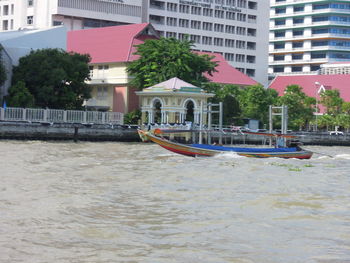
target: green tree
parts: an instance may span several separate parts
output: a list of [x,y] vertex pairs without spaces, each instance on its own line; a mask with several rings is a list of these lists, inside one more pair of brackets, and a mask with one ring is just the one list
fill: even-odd
[[[84,100],[89,99],[91,90],[84,81],[90,78],[88,64],[90,60],[90,56],[73,53],[68,53],[62,50],[56,49],[43,49],[41,50],[33,51],[28,55],[21,58],[17,67],[14,66],[12,82],[14,87],[19,81],[23,81],[26,87],[35,100],[35,106],[62,109],[81,109]],[[14,92],[11,92],[12,96],[15,96]]]
[[138,122],[141,118],[141,112],[138,108],[137,110],[132,111],[124,115],[124,123],[127,124],[138,124]]
[[205,55],[199,55],[191,51],[193,44],[191,41],[186,40],[182,41],[171,38],[161,38],[159,39],[152,39],[146,40],[143,44],[137,45],[137,50],[135,54],[140,56],[138,59],[130,63],[127,68],[127,72],[133,76],[133,78],[130,82],[130,84],[140,90],[142,89],[167,80],[174,77],[177,77],[196,86],[201,86],[203,82],[208,82],[207,78],[202,73],[207,73],[211,74],[215,71],[216,63],[211,61],[212,57]]
[[343,102],[344,102],[342,98],[340,96],[339,90],[326,90],[320,94],[321,98],[320,103],[326,107],[326,113],[332,115],[336,115],[340,113],[342,108]]
[[319,116],[318,121],[318,127],[325,128],[327,130],[333,129],[334,125],[335,127],[336,120],[334,116],[326,114]]
[[266,89],[260,85],[253,85],[240,90],[239,96],[239,100],[240,106],[242,113],[242,117],[250,118],[260,120],[261,122],[266,124],[268,121],[268,116],[269,106],[275,104],[278,98],[278,94],[275,90],[271,89]]
[[9,89],[9,92],[7,102],[9,106],[14,107],[21,107],[25,108],[34,106],[34,98],[33,96],[26,87],[24,82],[23,81],[19,81]]
[[293,129],[300,129],[306,126],[313,118],[313,113],[315,110],[314,106],[316,102],[314,98],[306,96],[306,94],[302,91],[302,87],[295,85],[291,85],[286,87],[285,91],[283,96],[279,97],[278,104],[280,105],[284,105],[288,106],[288,113],[289,127]]
[[3,85],[7,78],[6,71],[6,69],[3,63],[2,53],[2,49],[0,46],[0,86]]
[[350,128],[350,115],[348,114],[347,114],[341,113],[343,114],[338,114],[335,118],[335,125],[342,127],[348,132]]
[[350,102],[345,102],[345,100],[342,104],[342,112],[346,114],[350,114]]
[[[238,98],[240,91],[239,87],[234,85],[222,85],[222,84],[207,82],[203,87],[206,91],[210,93],[214,93],[215,95],[214,97],[209,99],[209,102],[216,104],[223,101],[223,125],[229,125],[233,123],[236,125],[242,125],[241,115],[241,111]],[[213,122],[218,123],[218,114],[213,115]]]

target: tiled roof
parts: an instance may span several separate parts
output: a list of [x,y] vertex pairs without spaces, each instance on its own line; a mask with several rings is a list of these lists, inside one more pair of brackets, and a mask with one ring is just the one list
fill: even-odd
[[247,86],[259,84],[256,81],[249,77],[232,66],[226,61],[222,55],[218,53],[202,52],[195,52],[202,55],[205,54],[215,57],[211,60],[218,63],[218,65],[215,69],[219,72],[214,72],[212,76],[208,74],[205,75],[209,80],[216,83],[227,84],[231,84],[243,86]]
[[283,95],[285,88],[290,85],[297,85],[302,87],[305,94],[311,97],[315,97],[317,92],[322,84],[326,89],[335,89],[339,90],[341,97],[346,101],[350,101],[350,74],[338,74],[336,75],[305,75],[283,76],[277,76],[274,81],[270,84],[269,88],[275,89],[278,92],[280,96]]
[[143,43],[146,38],[155,38],[155,36],[142,34],[146,29],[153,30],[153,27],[147,23],[142,24],[136,24],[116,26],[88,29],[83,30],[69,31],[67,37],[67,51],[73,51],[82,54],[90,54],[92,59],[91,63],[100,63],[123,62],[131,61],[137,58],[137,56],[133,55],[135,49],[134,45]]
[[[124,62],[128,62],[137,59],[137,56],[132,54],[136,51],[134,45],[142,44],[146,38],[157,38],[157,36],[142,34],[147,28],[149,32],[154,31],[153,27],[147,23],[142,24],[136,24],[98,28],[72,31],[68,31],[67,42],[67,51],[73,51],[82,54],[90,54],[91,58],[91,63],[101,63]],[[227,62],[221,54],[206,52],[196,52],[200,54],[206,54],[214,57],[214,60],[219,64],[216,68],[219,72],[214,72],[212,76],[206,74],[206,77],[212,82],[224,84],[233,84],[243,86],[254,85],[258,83],[233,67]]]

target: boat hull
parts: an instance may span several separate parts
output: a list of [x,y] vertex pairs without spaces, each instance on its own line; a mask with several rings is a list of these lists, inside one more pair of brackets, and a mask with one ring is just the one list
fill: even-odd
[[286,158],[309,159],[313,153],[302,149],[298,150],[295,148],[240,148],[219,146],[203,145],[188,145],[172,142],[163,138],[156,136],[144,131],[142,131],[147,138],[151,141],[166,149],[175,153],[193,157],[200,156],[204,156],[208,157],[213,156],[220,154],[229,152],[233,152],[241,156],[259,158],[267,158],[271,157]]

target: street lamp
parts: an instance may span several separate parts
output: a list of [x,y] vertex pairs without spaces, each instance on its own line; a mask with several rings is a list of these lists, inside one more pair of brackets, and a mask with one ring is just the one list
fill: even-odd
[[316,107],[315,112],[315,116],[316,120],[315,129],[317,133],[318,127],[317,119],[318,115],[318,99],[317,101],[318,88],[321,84],[319,82],[315,82],[316,91],[316,95],[315,97],[316,101],[315,106]]

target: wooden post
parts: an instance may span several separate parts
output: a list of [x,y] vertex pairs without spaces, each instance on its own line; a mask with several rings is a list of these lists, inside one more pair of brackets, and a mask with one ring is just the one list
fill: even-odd
[[0,108],[0,121],[4,121],[5,119],[5,109],[4,108]]

